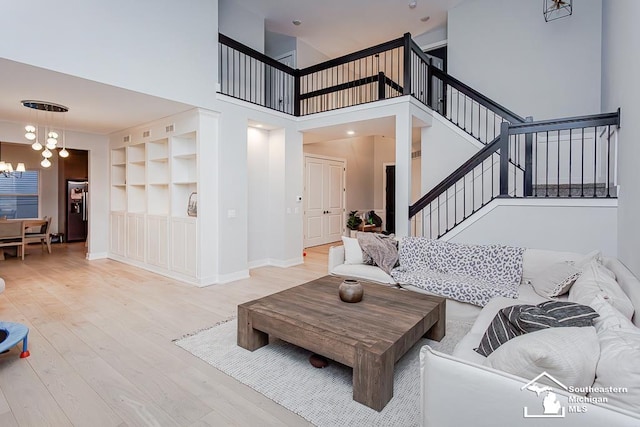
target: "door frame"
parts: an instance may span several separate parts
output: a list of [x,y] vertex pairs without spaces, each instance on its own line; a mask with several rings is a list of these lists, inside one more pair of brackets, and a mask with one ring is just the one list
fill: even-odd
[[346,214],[347,172],[347,159],[311,153],[303,153],[303,220],[302,224],[303,230],[302,229],[303,248],[307,248],[305,231],[306,227],[306,208],[305,204],[308,196],[306,182],[307,173],[306,170],[307,158],[313,158],[323,160],[342,162],[344,166],[343,169],[343,180],[344,190],[342,196],[343,211],[342,214],[342,234],[345,235],[346,231]]
[[396,162],[384,162],[382,165],[382,211],[384,220],[383,225],[383,229],[386,229],[386,186],[387,182],[386,173],[386,168],[389,166],[396,166]]

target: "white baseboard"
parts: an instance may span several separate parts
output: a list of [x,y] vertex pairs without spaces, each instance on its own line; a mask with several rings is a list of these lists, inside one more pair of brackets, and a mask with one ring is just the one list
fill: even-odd
[[[216,284],[220,284],[232,282],[238,280],[246,279],[250,277],[249,270],[247,269],[228,274],[218,275],[217,279]],[[208,285],[203,285],[206,286]]]
[[267,266],[271,265],[269,260],[270,259],[266,258],[264,259],[252,261],[248,263],[248,268],[251,269]]
[[104,259],[108,258],[108,253],[106,252],[101,252],[97,253],[87,253],[85,257],[86,259],[91,261],[92,260]]
[[286,268],[302,264],[304,263],[303,257],[297,257],[287,260],[273,260],[275,259],[270,260],[270,265],[275,266],[275,267]]

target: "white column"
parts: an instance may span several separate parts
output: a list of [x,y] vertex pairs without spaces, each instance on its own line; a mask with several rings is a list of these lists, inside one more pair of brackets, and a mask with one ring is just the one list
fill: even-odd
[[395,231],[396,235],[401,237],[410,235],[410,222],[408,216],[408,211],[411,200],[411,154],[412,118],[409,108],[409,104],[403,110],[396,115],[396,177],[395,208],[396,212],[395,223]]

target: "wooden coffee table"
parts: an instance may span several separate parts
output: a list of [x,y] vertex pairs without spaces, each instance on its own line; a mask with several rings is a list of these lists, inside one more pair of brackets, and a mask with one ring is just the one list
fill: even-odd
[[422,336],[439,341],[445,336],[445,299],[360,281],[364,288],[364,299],[358,303],[344,303],[338,297],[338,287],[343,278],[327,276],[293,288],[242,304],[238,306],[238,322],[237,345],[252,351],[267,345],[270,335],[301,347],[353,368],[353,399],[380,412],[393,396],[393,379],[394,365]]

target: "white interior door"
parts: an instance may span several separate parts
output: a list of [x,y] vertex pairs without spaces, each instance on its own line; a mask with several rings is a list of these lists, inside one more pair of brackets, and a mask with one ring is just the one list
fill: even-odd
[[305,156],[305,185],[304,246],[309,247],[339,241],[343,233],[344,219],[345,161]]

